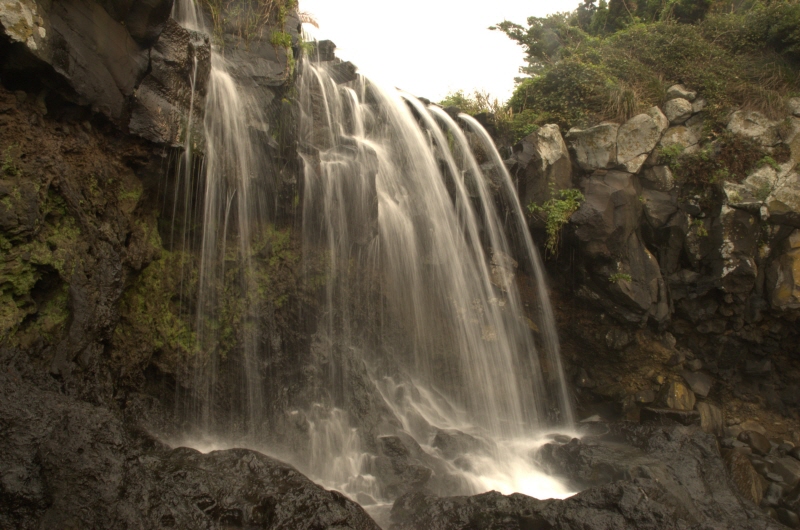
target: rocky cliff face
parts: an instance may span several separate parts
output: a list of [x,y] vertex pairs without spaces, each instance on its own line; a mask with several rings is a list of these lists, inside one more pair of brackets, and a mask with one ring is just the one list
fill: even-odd
[[[799,369],[797,293],[798,177],[800,126],[797,98],[790,100],[784,118],[775,121],[751,111],[734,111],[722,120],[705,114],[702,96],[677,85],[669,90],[666,103],[622,124],[605,123],[583,130],[573,129],[553,139],[555,126],[545,126],[520,142],[509,162],[524,197],[525,190],[579,188],[586,198],[566,228],[560,254],[550,260],[565,354],[571,366],[581,415],[651,422],[675,413],[673,420],[696,423],[719,436],[726,447],[744,446],[753,431],[771,442],[765,450],[800,443],[795,380]],[[757,479],[759,491],[767,488],[765,480],[774,469],[772,459]],[[782,495],[790,491],[793,480],[779,481]],[[729,469],[739,465],[728,459]]]

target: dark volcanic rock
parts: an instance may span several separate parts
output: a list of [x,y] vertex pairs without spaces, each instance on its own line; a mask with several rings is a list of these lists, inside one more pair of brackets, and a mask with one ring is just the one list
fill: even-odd
[[492,448],[489,442],[454,429],[447,430],[437,430],[436,434],[432,443],[433,447],[438,448],[446,459],[453,459],[466,453],[483,452],[488,452]]
[[290,466],[254,451],[238,449],[203,454],[188,448],[170,450],[141,433],[131,432],[116,416],[106,409],[68,398],[54,391],[41,391],[7,373],[4,365],[0,377],[0,528],[149,528],[217,529],[237,527],[310,529],[331,528],[374,530],[378,528],[360,507],[337,492],[324,491]]
[[701,416],[698,411],[680,410],[665,408],[661,408],[643,407],[640,413],[640,423],[644,424],[667,425],[676,423],[684,425],[701,425]]
[[769,453],[771,449],[771,445],[768,439],[762,434],[755,431],[748,431],[750,430],[741,432],[738,436],[739,441],[745,443],[755,452],[761,455],[765,455]]
[[[35,77],[45,78],[45,84],[57,89],[62,96],[75,103],[87,106],[113,119],[118,119],[124,114],[127,100],[147,72],[149,65],[149,53],[129,32],[124,24],[125,20],[116,20],[97,2],[89,0],[63,0],[56,2],[42,2],[32,5],[3,6],[4,10],[31,10],[29,20],[23,15],[17,24],[2,28],[0,34],[14,44],[3,66],[3,76],[14,77],[22,81]],[[146,9],[149,2],[136,2],[141,5],[132,16],[138,26],[135,32],[142,42],[152,42],[169,16],[169,10],[164,11],[164,6],[149,5],[156,11]],[[151,20],[149,15],[159,15]]]
[[590,437],[561,446],[546,445],[541,458],[551,470],[573,480],[593,487],[565,500],[538,500],[519,494],[505,496],[495,492],[469,497],[438,498],[427,492],[412,492],[398,499],[392,510],[393,530],[441,530],[470,528],[495,529],[638,529],[704,528],[725,529],[780,528],[779,524],[739,497],[733,484],[728,481],[723,460],[717,448],[716,439],[695,427],[647,427],[624,424],[612,425],[609,435]]
[[[131,132],[156,143],[175,145],[186,139],[187,134],[198,134],[184,129],[190,123],[194,124],[194,128],[201,129],[203,122],[204,97],[211,66],[211,47],[209,37],[204,34],[186,30],[170,18],[160,38],[151,51],[151,69],[136,91],[132,106],[129,128]],[[193,115],[189,116],[190,108]]]

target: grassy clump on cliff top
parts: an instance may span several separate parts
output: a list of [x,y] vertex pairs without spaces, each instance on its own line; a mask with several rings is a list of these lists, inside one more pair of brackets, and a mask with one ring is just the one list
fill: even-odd
[[519,78],[517,88],[506,106],[505,127],[514,131],[513,140],[518,139],[538,125],[555,122],[564,130],[574,126],[585,126],[605,120],[622,121],[652,106],[664,104],[666,89],[673,84],[681,82],[707,100],[709,113],[720,116],[730,108],[750,108],[777,117],[785,112],[785,97],[800,94],[800,2],[793,0],[738,2],[710,0],[601,0],[586,0],[577,10],[541,18],[529,17],[526,27],[505,21],[492,28],[502,31],[523,47],[527,65],[520,70],[529,77]]
[[225,32],[236,35],[246,43],[254,39],[265,38],[272,39],[272,35],[265,32],[270,31],[282,32],[288,12],[297,6],[297,0],[201,0],[201,5],[211,18],[215,41],[219,44],[223,44]]

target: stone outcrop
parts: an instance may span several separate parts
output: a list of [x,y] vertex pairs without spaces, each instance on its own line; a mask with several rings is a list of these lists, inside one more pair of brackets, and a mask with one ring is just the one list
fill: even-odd
[[[190,134],[197,138],[201,136],[206,89],[211,65],[211,51],[210,38],[202,33],[186,30],[173,20],[169,19],[162,34],[150,53],[151,70],[136,90],[133,99],[129,128],[131,132],[155,143],[178,146]],[[190,123],[194,131],[187,131]]]
[[56,389],[41,390],[20,379],[20,374],[8,374],[5,359],[0,376],[0,421],[5,427],[0,444],[2,484],[0,499],[0,526],[8,528],[151,528],[219,529],[235,527],[316,529],[332,527],[357,530],[378,530],[377,526],[359,505],[337,492],[326,491],[289,466],[255,451],[235,449],[204,454],[189,448],[170,449],[141,432],[132,431],[109,409],[62,396]]
[[[128,2],[108,1],[104,4],[90,0],[67,0],[56,2],[37,2],[33,0],[4,0],[0,6],[0,20],[3,36],[12,43],[8,59],[4,60],[4,76],[11,75],[28,78],[45,68],[52,73],[45,82],[50,84],[65,98],[116,120],[122,118],[126,110],[126,102],[147,72],[149,65],[148,46],[154,43],[169,17],[172,1],[137,2],[134,7],[125,7]],[[116,19],[106,8],[110,8]]]
[[512,172],[517,178],[519,195],[523,204],[535,203],[540,204],[550,197],[550,190],[556,191],[572,187],[572,165],[567,147],[557,125],[545,125],[521,140],[514,148]]
[[668,124],[665,117],[656,106],[646,114],[637,115],[619,127],[617,135],[617,164],[625,170],[631,173],[638,173],[651,151],[655,148]]
[[[607,435],[585,437],[565,444],[549,443],[542,448],[537,457],[550,472],[569,479],[576,489],[591,488],[565,500],[539,500],[516,493],[506,496],[494,492],[468,497],[439,498],[423,491],[409,493],[396,501],[391,511],[392,528],[397,530],[426,529],[446,530],[471,527],[520,529],[537,528],[627,529],[631,530],[700,527],[737,529],[764,528],[777,530],[781,525],[741,498],[737,486],[761,477],[739,473],[733,482],[726,478],[725,464],[714,437],[704,433],[697,427],[670,426],[666,427],[614,425]],[[741,467],[750,465],[746,458]]]
[[575,128],[569,130],[565,138],[576,163],[582,170],[589,171],[600,169],[611,169],[616,165],[617,157],[617,148],[616,144],[619,125],[611,123],[604,123],[588,129],[583,130]]

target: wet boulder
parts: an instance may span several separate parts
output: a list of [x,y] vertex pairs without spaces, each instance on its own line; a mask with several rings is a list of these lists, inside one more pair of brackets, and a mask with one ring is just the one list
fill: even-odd
[[445,458],[451,460],[459,456],[469,453],[490,453],[494,446],[488,441],[462,432],[454,429],[448,429],[446,430],[438,429],[431,445],[439,450]]
[[4,369],[0,375],[0,424],[4,425],[4,436],[0,437],[0,474],[3,478],[0,515],[0,528],[168,528],[203,529],[246,528],[340,528],[374,530],[379,529],[361,507],[337,492],[324,490],[292,467],[255,451],[239,449],[203,453],[187,448],[170,449],[129,424],[125,424],[108,409],[70,398],[57,391],[39,389],[8,375]]
[[[188,135],[198,138],[202,135],[205,95],[211,66],[210,57],[211,51],[210,40],[207,35],[185,29],[170,18],[161,36],[151,52],[151,70],[136,90],[132,106],[129,128],[131,132],[155,143],[170,145],[178,145],[185,141]],[[194,127],[188,131],[189,123]]]
[[[573,441],[565,445],[548,444],[548,456],[542,455],[543,461],[565,478],[592,485],[587,489],[567,499],[538,500],[518,493],[506,496],[493,492],[467,497],[439,498],[426,491],[412,492],[398,499],[392,509],[391,518],[394,530],[485,528],[528,529],[579,528],[586,530],[625,529],[721,528],[743,530],[757,527],[776,530],[781,526],[751,504],[744,502],[733,483],[729,481],[715,438],[696,427],[672,426],[638,426],[613,424],[607,434]],[[747,457],[738,454],[748,466]],[[751,478],[759,480],[754,470]]]
[[723,289],[730,293],[748,293],[754,288],[758,274],[756,258],[760,233],[760,227],[756,218],[745,210],[737,209],[723,205],[720,211],[720,219],[722,241],[719,247],[720,259],[717,263],[715,272]]

